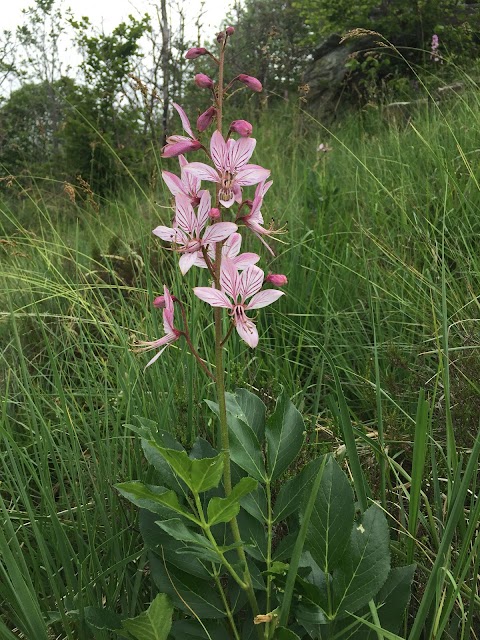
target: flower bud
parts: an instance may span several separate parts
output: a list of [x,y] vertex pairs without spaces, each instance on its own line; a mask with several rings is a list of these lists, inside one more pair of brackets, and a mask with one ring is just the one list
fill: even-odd
[[288,280],[286,276],[282,274],[275,274],[269,273],[265,279],[265,282],[273,284],[275,286],[280,287],[284,286],[288,284]]
[[200,149],[202,145],[198,140],[194,140],[184,139],[177,141],[172,140],[171,136],[167,141],[167,145],[163,148],[162,153],[163,158],[175,157],[182,154]]
[[236,120],[231,123],[230,127],[230,131],[237,133],[242,137],[249,137],[252,133],[252,125],[248,122],[244,120]]
[[195,75],[194,80],[196,84],[199,88],[213,89],[214,85],[213,80],[206,75],[207,74],[200,73]]
[[160,296],[157,296],[153,301],[153,306],[156,308],[162,309],[166,307],[165,298],[164,294]]
[[[165,296],[161,295],[156,297],[153,301],[153,306],[156,308],[163,309],[166,307]],[[175,296],[171,296],[173,302],[175,302],[178,300]]]
[[197,127],[198,131],[203,132],[208,128],[212,121],[216,116],[216,110],[212,105],[203,113],[198,117],[197,122]]
[[235,30],[235,28],[231,26],[229,26],[226,28],[226,32],[227,36],[230,36],[234,34]]
[[222,31],[218,33],[216,37],[217,41],[217,42],[222,43],[225,39],[225,33],[226,32]]
[[194,59],[199,57],[200,56],[207,54],[207,49],[203,47],[194,47],[190,49],[186,52],[185,58],[188,59]]
[[254,92],[261,92],[263,89],[261,82],[257,79],[251,76],[245,74],[241,74],[236,78]]
[[221,214],[219,209],[217,208],[211,208],[208,215],[209,215],[209,218],[213,220],[217,220],[220,218]]

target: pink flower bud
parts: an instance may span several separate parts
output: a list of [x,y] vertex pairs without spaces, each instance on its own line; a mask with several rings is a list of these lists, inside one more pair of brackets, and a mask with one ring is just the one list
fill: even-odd
[[284,286],[288,284],[288,280],[286,276],[282,274],[275,274],[269,273],[265,279],[265,282],[273,284],[275,286],[280,287]]
[[163,148],[162,155],[163,158],[175,157],[182,154],[192,151],[200,149],[202,145],[199,141],[195,140],[184,139],[179,141],[171,142],[167,141],[167,145]]
[[186,59],[194,59],[207,53],[207,49],[203,47],[195,47],[188,50],[185,56]]
[[229,36],[233,35],[235,31],[235,28],[231,26],[228,26],[226,29],[226,34]]
[[210,219],[215,220],[219,219],[221,214],[219,209],[217,208],[211,208],[208,215]]
[[241,74],[236,78],[254,92],[261,92],[263,89],[261,82],[257,79],[251,76],[245,74]]
[[216,37],[217,41],[218,42],[220,43],[224,41],[225,39],[225,32],[222,31],[218,33]]
[[[156,308],[162,309],[166,308],[166,303],[164,294],[156,297],[153,301],[153,306]],[[173,302],[177,301],[178,300],[175,296],[171,296]]]
[[153,301],[153,306],[156,308],[162,309],[166,307],[165,296],[163,295],[159,296],[157,296]]
[[194,80],[197,86],[201,88],[212,89],[213,89],[214,85],[213,80],[206,75],[207,74],[200,73],[195,75]]
[[197,122],[197,127],[198,131],[203,132],[208,128],[212,121],[216,116],[216,110],[212,105],[203,113],[198,117]]
[[236,120],[231,123],[230,127],[230,131],[237,133],[242,137],[249,137],[252,133],[252,125],[248,122],[244,120]]

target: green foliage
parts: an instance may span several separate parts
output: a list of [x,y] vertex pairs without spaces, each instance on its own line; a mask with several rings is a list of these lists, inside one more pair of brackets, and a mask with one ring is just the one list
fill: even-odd
[[173,607],[165,594],[158,594],[146,611],[135,618],[127,619],[122,622],[123,627],[131,636],[137,640],[167,640],[172,624]]
[[[227,418],[231,437],[238,437],[231,457],[243,471],[253,472],[264,486],[267,504],[259,509],[246,508],[245,497],[254,498],[258,481],[243,476],[228,495],[209,498],[206,517],[201,494],[216,488],[220,481],[223,457],[192,459],[178,445],[174,448],[162,448],[150,437],[148,442],[189,488],[185,505],[190,514],[178,505],[174,492],[159,488],[144,487],[140,482],[117,485],[122,494],[137,505],[159,514],[162,519],[153,521],[163,533],[152,529],[152,523],[142,531],[148,547],[154,551],[161,550],[161,557],[151,556],[151,567],[157,586],[174,600],[175,605],[195,619],[223,619],[228,627],[238,629],[235,615],[248,616],[241,599],[231,610],[224,593],[231,598],[238,587],[247,591],[251,583],[254,591],[267,592],[267,606],[274,611],[264,636],[273,638],[277,624],[284,625],[294,617],[298,624],[295,637],[321,637],[327,624],[338,632],[344,628],[341,620],[348,619],[351,627],[353,614],[368,615],[364,607],[376,597],[379,604],[385,603],[393,591],[407,588],[414,574],[409,570],[394,574],[383,593],[382,588],[388,581],[390,570],[389,532],[384,512],[374,504],[354,521],[354,497],[346,476],[332,458],[324,458],[320,465],[316,460],[280,490],[276,514],[272,507],[272,482],[291,466],[303,445],[304,421],[284,392],[278,400],[274,412],[266,420],[264,404],[244,389],[227,395]],[[292,523],[300,519],[302,526],[293,549],[291,566],[272,561],[272,522],[287,524],[286,515],[291,516]],[[192,582],[177,559],[179,554],[193,556],[206,570],[205,581],[213,581],[220,590],[221,606],[217,593],[210,595],[211,585]],[[398,628],[403,617],[397,607],[393,614],[387,607],[381,623]],[[233,522],[239,527],[241,541],[229,543],[228,529],[218,525]],[[243,546],[249,557],[241,554],[235,563],[235,554]],[[254,458],[253,439],[257,444],[260,458]],[[163,544],[165,533],[175,546]],[[259,468],[265,450],[266,467]],[[221,586],[218,579],[221,575],[228,587]],[[174,518],[168,515],[169,509],[179,514]],[[215,403],[208,402],[214,411],[219,411]],[[280,637],[288,637],[287,632],[279,630]],[[402,612],[408,602],[403,598]],[[287,573],[286,585],[283,577]]]

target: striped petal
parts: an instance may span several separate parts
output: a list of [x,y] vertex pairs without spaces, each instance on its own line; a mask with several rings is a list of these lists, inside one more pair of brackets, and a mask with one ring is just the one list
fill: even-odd
[[228,299],[224,292],[219,290],[212,287],[194,287],[193,290],[194,293],[198,298],[214,307],[232,308],[231,302]]

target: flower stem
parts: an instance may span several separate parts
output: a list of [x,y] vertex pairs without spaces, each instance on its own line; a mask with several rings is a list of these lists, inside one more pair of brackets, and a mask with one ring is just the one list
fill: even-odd
[[[215,332],[215,354],[217,398],[219,407],[220,437],[221,451],[224,462],[223,478],[225,495],[230,495],[232,488],[229,439],[226,407],[225,386],[225,375],[223,359],[223,322],[222,309],[217,306],[214,310]],[[225,42],[222,42],[219,59],[219,71],[217,91],[217,130],[222,134],[223,111]],[[245,590],[254,616],[259,614],[258,606],[253,587],[252,580],[243,546],[238,546],[237,552],[244,571],[243,578],[246,586]],[[222,256],[222,242],[217,242],[215,246],[215,274],[214,281],[216,289],[220,289],[220,280]],[[233,518],[230,523],[233,538],[236,544],[242,542],[237,520]],[[219,197],[219,185],[217,185],[217,201],[216,206],[220,208]],[[262,634],[258,629],[258,636],[261,640]]]

